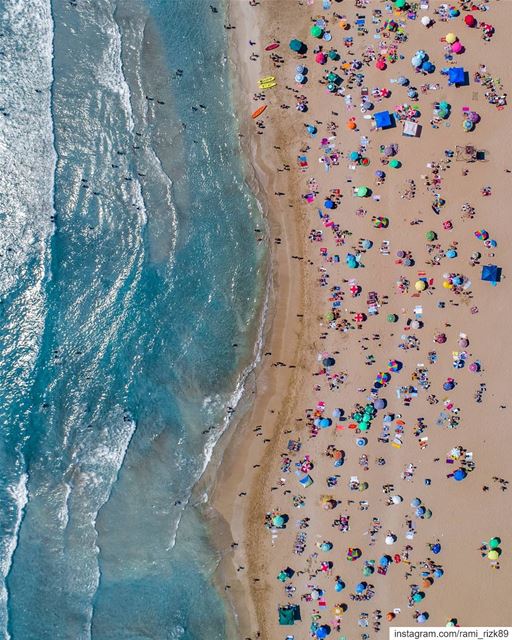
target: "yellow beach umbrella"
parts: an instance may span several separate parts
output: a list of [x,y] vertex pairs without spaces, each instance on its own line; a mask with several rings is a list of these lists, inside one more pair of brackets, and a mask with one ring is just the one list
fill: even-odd
[[425,290],[427,286],[425,281],[421,280],[419,280],[415,283],[415,287],[416,291],[420,292]]
[[445,280],[443,283],[443,287],[446,289],[452,289],[453,287],[453,286],[450,282]]
[[499,552],[496,550],[490,550],[487,555],[488,559],[492,561],[498,560],[499,556]]
[[451,32],[446,35],[445,39],[447,43],[452,44],[457,40],[457,36],[453,33],[452,34]]

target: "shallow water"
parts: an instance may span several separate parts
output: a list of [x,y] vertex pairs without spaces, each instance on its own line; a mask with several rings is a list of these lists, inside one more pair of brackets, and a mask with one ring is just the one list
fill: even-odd
[[57,0],[4,0],[0,18],[5,65],[1,80],[4,114],[0,113],[1,316],[0,331],[1,438],[0,637],[18,640],[45,639],[225,638],[224,605],[209,581],[217,562],[196,509],[187,503],[225,421],[227,404],[234,404],[240,393],[240,375],[252,360],[264,282],[265,249],[256,245],[252,228],[263,225],[257,204],[244,182],[229,79],[222,3],[215,15],[203,1],[155,0],[78,0],[76,6]]

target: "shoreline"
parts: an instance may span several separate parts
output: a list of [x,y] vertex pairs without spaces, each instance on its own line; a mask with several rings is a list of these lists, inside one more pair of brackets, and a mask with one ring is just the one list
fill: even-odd
[[[261,23],[268,17],[261,5],[258,10],[229,0],[229,21],[236,26],[230,45],[230,59],[233,69],[232,77],[235,106],[240,124],[242,154],[246,163],[246,174],[249,187],[262,206],[266,225],[265,233],[268,245],[267,314],[264,318],[262,356],[251,373],[232,424],[220,438],[209,466],[213,474],[209,510],[212,526],[212,540],[221,558],[214,580],[218,590],[225,598],[230,607],[228,624],[234,637],[249,637],[258,630],[262,612],[258,588],[252,577],[261,569],[254,552],[257,539],[247,534],[258,527],[254,515],[261,510],[261,497],[255,487],[263,482],[261,469],[252,468],[267,455],[268,443],[261,447],[261,439],[274,438],[281,426],[283,411],[276,411],[274,423],[259,440],[253,436],[253,426],[267,421],[272,402],[280,398],[300,375],[300,368],[288,369],[284,377],[280,368],[272,368],[272,362],[284,358],[295,362],[305,325],[295,316],[304,309],[304,275],[302,265],[297,268],[292,279],[291,274],[293,263],[290,255],[303,252],[303,223],[287,225],[286,214],[294,215],[299,202],[279,206],[271,205],[269,196],[277,181],[274,167],[270,164],[262,166],[264,145],[283,143],[280,114],[269,115],[271,126],[262,137],[255,134],[254,123],[250,118],[251,106],[249,100],[261,71],[261,65],[247,60],[252,51],[247,44],[248,27],[251,39],[257,41],[256,51],[261,52]],[[293,195],[297,193],[290,173],[287,187]],[[277,246],[271,240],[278,236],[283,242]],[[233,550],[230,542],[236,540],[239,546]],[[240,574],[236,569],[236,565],[245,567]],[[242,492],[254,497],[249,500]],[[290,339],[290,327],[295,327]],[[297,270],[301,276],[297,282]],[[266,357],[263,352],[273,354]]]

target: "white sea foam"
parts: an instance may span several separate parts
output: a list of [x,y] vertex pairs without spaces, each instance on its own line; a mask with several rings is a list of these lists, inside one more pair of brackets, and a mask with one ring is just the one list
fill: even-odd
[[27,259],[36,255],[43,264],[48,239],[54,229],[50,218],[53,213],[54,172],[56,163],[51,112],[52,59],[53,55],[53,28],[50,0],[5,0],[0,6],[0,27],[4,35],[2,39],[3,55],[0,59],[0,89],[2,112],[0,118],[0,295],[16,285],[20,272]]
[[28,477],[24,472],[20,477],[17,483],[8,486],[6,491],[7,495],[8,504],[4,506],[11,516],[12,524],[9,531],[2,531],[2,536],[0,540],[0,571],[2,578],[0,584],[0,611],[3,611],[3,615],[0,615],[0,633],[4,640],[10,640],[10,635],[8,632],[8,618],[7,611],[8,593],[6,583],[6,578],[8,575],[12,564],[12,560],[18,544],[20,529],[28,499],[27,485]]

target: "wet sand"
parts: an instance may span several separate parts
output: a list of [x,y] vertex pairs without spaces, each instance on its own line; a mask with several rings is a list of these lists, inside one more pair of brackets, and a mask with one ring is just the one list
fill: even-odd
[[[360,111],[360,88],[345,89],[355,106],[348,109],[343,96],[331,96],[317,80],[345,60],[360,58],[365,47],[377,45],[372,10],[384,11],[384,3],[372,3],[365,9],[357,9],[352,2],[336,3],[326,12],[317,1],[311,6],[289,1],[250,6],[232,2],[233,41],[238,51],[239,94],[246,94],[245,119],[254,130],[242,129],[268,216],[268,240],[272,253],[272,291],[264,353],[251,393],[253,403],[229,437],[212,502],[225,521],[223,577],[230,584],[233,605],[239,613],[240,637],[309,637],[310,621],[331,626],[331,637],[358,631],[385,638],[387,625],[415,625],[414,614],[428,612],[430,625],[444,625],[453,618],[461,625],[510,625],[507,584],[511,493],[492,477],[507,479],[511,436],[508,432],[509,392],[505,367],[511,352],[507,316],[510,225],[506,214],[511,182],[512,152],[503,139],[510,124],[509,108],[499,111],[484,98],[485,87],[472,81],[481,63],[509,89],[512,77],[504,62],[507,34],[499,27],[512,17],[511,5],[491,2],[491,11],[478,15],[498,28],[490,43],[482,41],[480,30],[466,28],[461,17],[444,23],[440,19],[428,30],[417,21],[405,20],[409,40],[398,47],[403,58],[379,72],[373,62],[362,68],[365,86],[390,88],[392,96],[375,103],[374,112],[413,102],[420,110],[421,138],[404,138],[401,126],[376,132]],[[453,88],[440,73],[445,44],[439,40],[451,30],[460,36],[467,49],[456,61],[470,72],[470,86]],[[314,62],[313,46],[320,44],[309,33],[311,18],[328,17],[333,39],[324,49],[335,48],[342,58],[322,66]],[[293,36],[307,42],[308,83],[299,90],[308,98],[309,112],[296,112],[293,76],[301,59],[287,48]],[[349,427],[356,403],[363,405],[383,397],[388,405],[372,419],[365,448],[356,445],[358,435]],[[249,115],[261,102],[251,100],[259,77],[275,75],[279,85],[268,92],[261,136]],[[431,161],[443,164],[441,196],[446,202],[437,216],[432,209],[433,194],[423,180]],[[447,477],[462,463],[446,464],[447,453],[459,446],[471,453],[474,468],[461,483]],[[329,213],[342,232],[337,240],[317,216],[332,188],[341,190],[340,204]],[[469,144],[486,151],[486,162],[448,162],[443,150]],[[327,418],[339,406],[345,415],[311,439],[312,411],[323,401]],[[391,441],[400,415],[404,424],[401,448],[379,440],[385,414],[393,414]],[[427,50],[438,69],[429,76],[415,74],[409,60],[417,49]],[[327,173],[319,162],[321,138],[332,136],[340,162]],[[277,606],[300,603],[302,620],[292,627],[278,626]],[[439,88],[408,101],[406,89],[389,80],[406,75],[414,86],[439,83]],[[472,282],[459,296],[443,287],[443,273],[459,273]],[[429,125],[434,101],[449,101],[452,115],[435,130]],[[493,536],[502,538],[499,570],[478,548]],[[302,489],[294,472],[307,454],[313,462],[313,485]],[[387,371],[390,359],[403,364],[385,387],[370,395],[377,372]],[[502,265],[504,278],[495,288],[479,279],[484,264]],[[375,560],[375,569],[384,554],[399,558],[385,572],[362,577],[364,562]],[[351,169],[348,153],[359,148],[361,135],[368,136],[367,165]],[[381,164],[380,145],[398,144],[399,170]],[[341,373],[345,381],[331,391],[320,361],[327,354],[337,361],[327,373]],[[337,331],[326,318],[336,284],[342,292]],[[466,105],[482,117],[471,134],[462,130],[462,109]],[[357,254],[360,240],[372,240],[373,248],[359,251],[363,266],[350,270],[345,262],[346,253]],[[275,68],[263,46],[276,39],[285,63]],[[431,561],[445,573],[426,588],[421,573]],[[356,584],[365,579],[375,593],[370,600],[352,600]],[[289,565],[296,573],[288,583],[294,588],[289,599],[277,575]],[[286,528],[265,527],[265,514],[287,514]],[[353,198],[352,187],[366,184],[381,200]],[[411,502],[416,496],[432,513],[431,519],[416,517]],[[418,393],[407,404],[396,396],[398,387],[413,385]],[[337,468],[326,454],[329,444],[345,453],[343,465]],[[354,24],[355,12],[366,15],[368,33],[358,37]],[[489,249],[473,232],[486,228],[499,245]],[[353,28],[343,32],[332,18],[332,10],[344,15]],[[297,533],[308,534],[303,554],[292,553]],[[368,314],[368,292],[378,292],[378,314]],[[310,205],[303,198],[313,177],[319,194]],[[439,266],[426,263],[455,245],[457,258],[441,257]],[[371,216],[389,217],[389,228],[379,230],[372,225]],[[454,369],[454,352],[467,352],[465,367]],[[297,157],[308,144],[306,172],[299,171]],[[426,291],[416,293],[414,284],[422,276],[432,281]],[[401,198],[409,179],[416,183],[415,198]],[[361,549],[362,557],[352,563],[345,559],[349,547]],[[411,252],[414,265],[399,264],[398,251]],[[338,506],[328,511],[320,504],[324,495],[332,496]],[[364,491],[349,489],[350,477],[369,484]],[[339,516],[348,517],[348,532],[331,525]],[[300,453],[287,451],[288,439],[301,440]],[[416,584],[425,598],[408,608]],[[475,208],[474,218],[468,220],[461,208],[467,202]],[[407,292],[398,293],[397,283],[402,276],[410,282]],[[422,306],[420,327],[412,329],[416,306]],[[353,298],[347,280],[354,279],[362,292]],[[307,240],[312,229],[324,232],[320,242]],[[311,138],[304,127],[317,122],[318,134]],[[292,496],[305,496],[303,508],[293,507]],[[355,117],[359,131],[346,129],[348,117]],[[386,171],[384,184],[376,184],[375,170]],[[483,255],[473,267],[468,259],[475,250]],[[453,391],[442,390],[449,377],[457,382]],[[461,332],[470,338],[467,348],[458,346]],[[333,589],[338,575],[346,586],[340,593]],[[400,349],[413,335],[418,348]],[[406,538],[408,520],[415,526],[414,538]],[[408,464],[414,468],[412,479],[401,477]],[[441,410],[449,416],[442,427],[436,424]],[[309,528],[298,529],[298,520],[310,517]],[[425,233],[433,229],[439,239],[428,243]],[[441,550],[436,556],[428,546],[440,540]],[[401,504],[386,505],[392,494],[402,498]],[[334,546],[326,553],[317,546],[326,540]],[[328,488],[325,478],[337,475],[337,485]],[[416,378],[418,372],[429,379],[424,389]],[[289,471],[282,471],[283,454],[290,458]],[[381,242],[389,240],[389,255],[380,252]],[[447,336],[444,345],[433,341],[440,332]],[[472,362],[480,362],[481,372],[468,371]],[[384,541],[389,531],[397,540],[389,546]],[[368,532],[378,518],[374,543]],[[353,47],[342,46],[346,36],[353,36]],[[493,188],[490,197],[480,192],[487,184]],[[359,625],[363,614],[368,614],[368,628]],[[366,319],[355,323],[354,313],[365,313]],[[335,132],[326,130],[330,120],[339,126]],[[386,322],[389,313],[397,314],[397,323]],[[452,418],[460,421],[456,428],[446,428]],[[334,606],[348,609],[337,617]],[[386,484],[395,485],[387,494],[382,491]],[[392,624],[384,616],[395,610]],[[380,615],[380,632],[372,629]],[[355,215],[358,208],[367,209],[366,215]],[[326,287],[318,282],[329,273]],[[278,171],[287,162],[291,171]],[[328,261],[339,254],[340,263]]]

